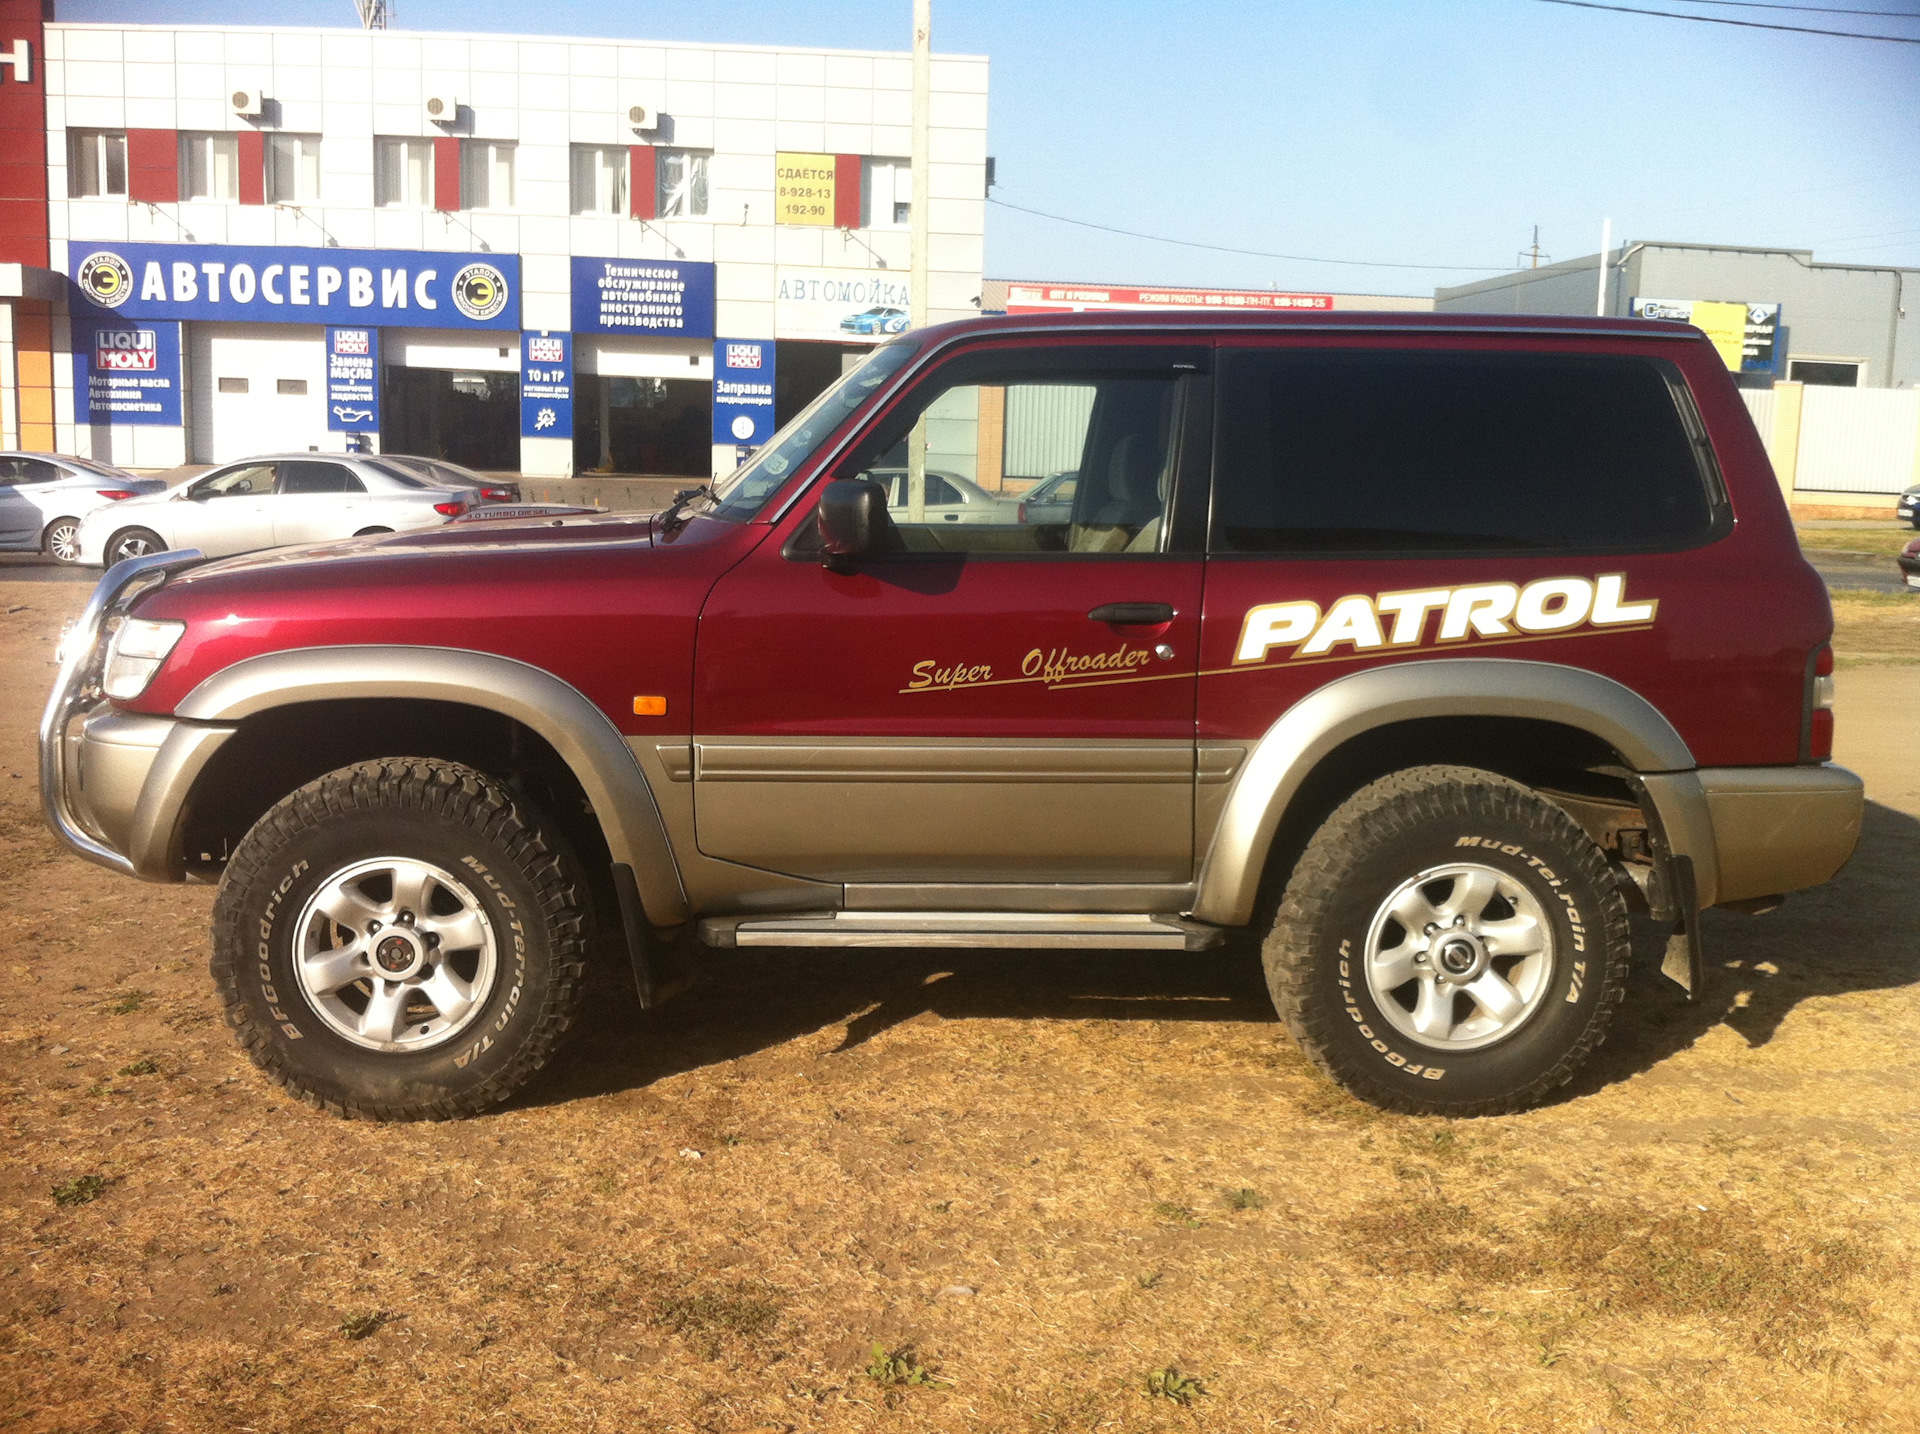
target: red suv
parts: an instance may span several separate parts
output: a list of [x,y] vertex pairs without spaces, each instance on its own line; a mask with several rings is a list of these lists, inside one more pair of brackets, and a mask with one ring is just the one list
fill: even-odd
[[[1663,969],[1697,992],[1702,907],[1762,908],[1833,875],[1854,848],[1864,799],[1858,778],[1831,764],[1830,610],[1733,381],[1703,335],[1677,323],[1441,315],[1119,315],[968,321],[888,341],[736,472],[658,514],[480,524],[212,563],[174,554],[122,563],[107,574],[70,643],[42,730],[43,795],[54,826],[85,856],[147,880],[219,880],[212,971],[242,1044],[286,1088],[337,1113],[395,1119],[471,1114],[508,1095],[538,1070],[574,1017],[594,931],[630,958],[643,1004],[697,945],[1159,949],[1171,959],[1254,929],[1276,1003],[1302,1047],[1352,1093],[1396,1110],[1459,1115],[1519,1109],[1566,1081],[1596,1045],[1625,990],[1632,910],[1673,925]],[[996,493],[1069,470],[1078,478],[1058,521],[953,524],[926,502],[926,473],[955,472]],[[870,475],[903,472],[900,502]]]

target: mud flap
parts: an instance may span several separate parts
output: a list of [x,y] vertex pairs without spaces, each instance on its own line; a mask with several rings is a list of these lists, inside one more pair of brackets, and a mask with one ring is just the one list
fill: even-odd
[[1702,1000],[1705,972],[1704,952],[1695,876],[1691,858],[1683,855],[1669,856],[1664,865],[1666,895],[1671,902],[1676,925],[1667,941],[1661,968],[1663,974],[1686,990],[1690,1003]]
[[651,1009],[658,1004],[653,970],[649,954],[649,929],[633,869],[628,863],[611,863],[611,875],[620,912],[624,937],[641,1010]]

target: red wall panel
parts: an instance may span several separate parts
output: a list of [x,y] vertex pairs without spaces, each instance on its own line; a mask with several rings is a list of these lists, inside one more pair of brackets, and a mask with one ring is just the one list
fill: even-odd
[[433,141],[434,149],[434,208],[441,211],[458,211],[461,207],[461,188],[460,139],[449,136],[436,136]]
[[861,201],[862,195],[862,157],[855,155],[835,155],[835,206],[834,223],[837,228],[854,229],[862,227]]
[[257,130],[241,130],[238,134],[238,186],[239,202],[248,205],[263,205],[265,201],[264,162],[264,136]]
[[630,146],[630,207],[632,217],[648,221],[657,217],[657,158],[654,148],[649,145]]
[[49,262],[46,162],[47,144],[45,89],[44,19],[52,12],[50,4],[43,9],[42,0],[0,0],[0,45],[11,54],[16,41],[26,42],[30,72],[23,81],[11,66],[0,80],[0,155],[7,159],[10,171],[0,203],[0,262],[20,263],[45,268]]
[[178,172],[179,141],[177,131],[154,129],[129,129],[127,133],[128,195],[131,200],[152,204],[173,203],[180,199]]

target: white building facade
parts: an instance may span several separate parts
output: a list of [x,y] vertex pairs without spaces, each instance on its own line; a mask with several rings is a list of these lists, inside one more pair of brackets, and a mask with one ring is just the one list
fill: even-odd
[[477,468],[554,476],[587,471],[704,475],[725,471],[863,351],[908,323],[911,205],[928,204],[930,320],[978,313],[983,253],[988,67],[985,57],[937,56],[932,64],[931,159],[923,185],[911,171],[911,58],[905,54],[430,33],[46,23],[47,267],[68,281],[52,312],[55,441],[60,449],[149,469],[268,451],[363,448],[444,456]]

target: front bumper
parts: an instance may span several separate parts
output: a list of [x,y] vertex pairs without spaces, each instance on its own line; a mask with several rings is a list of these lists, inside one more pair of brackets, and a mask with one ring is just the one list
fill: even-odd
[[199,551],[185,550],[126,560],[106,572],[66,639],[60,668],[39,728],[39,771],[44,812],[55,832],[78,854],[114,870],[152,880],[180,880],[179,821],[192,780],[233,729],[118,712],[102,698],[98,685],[105,624],[175,569],[203,561]]

